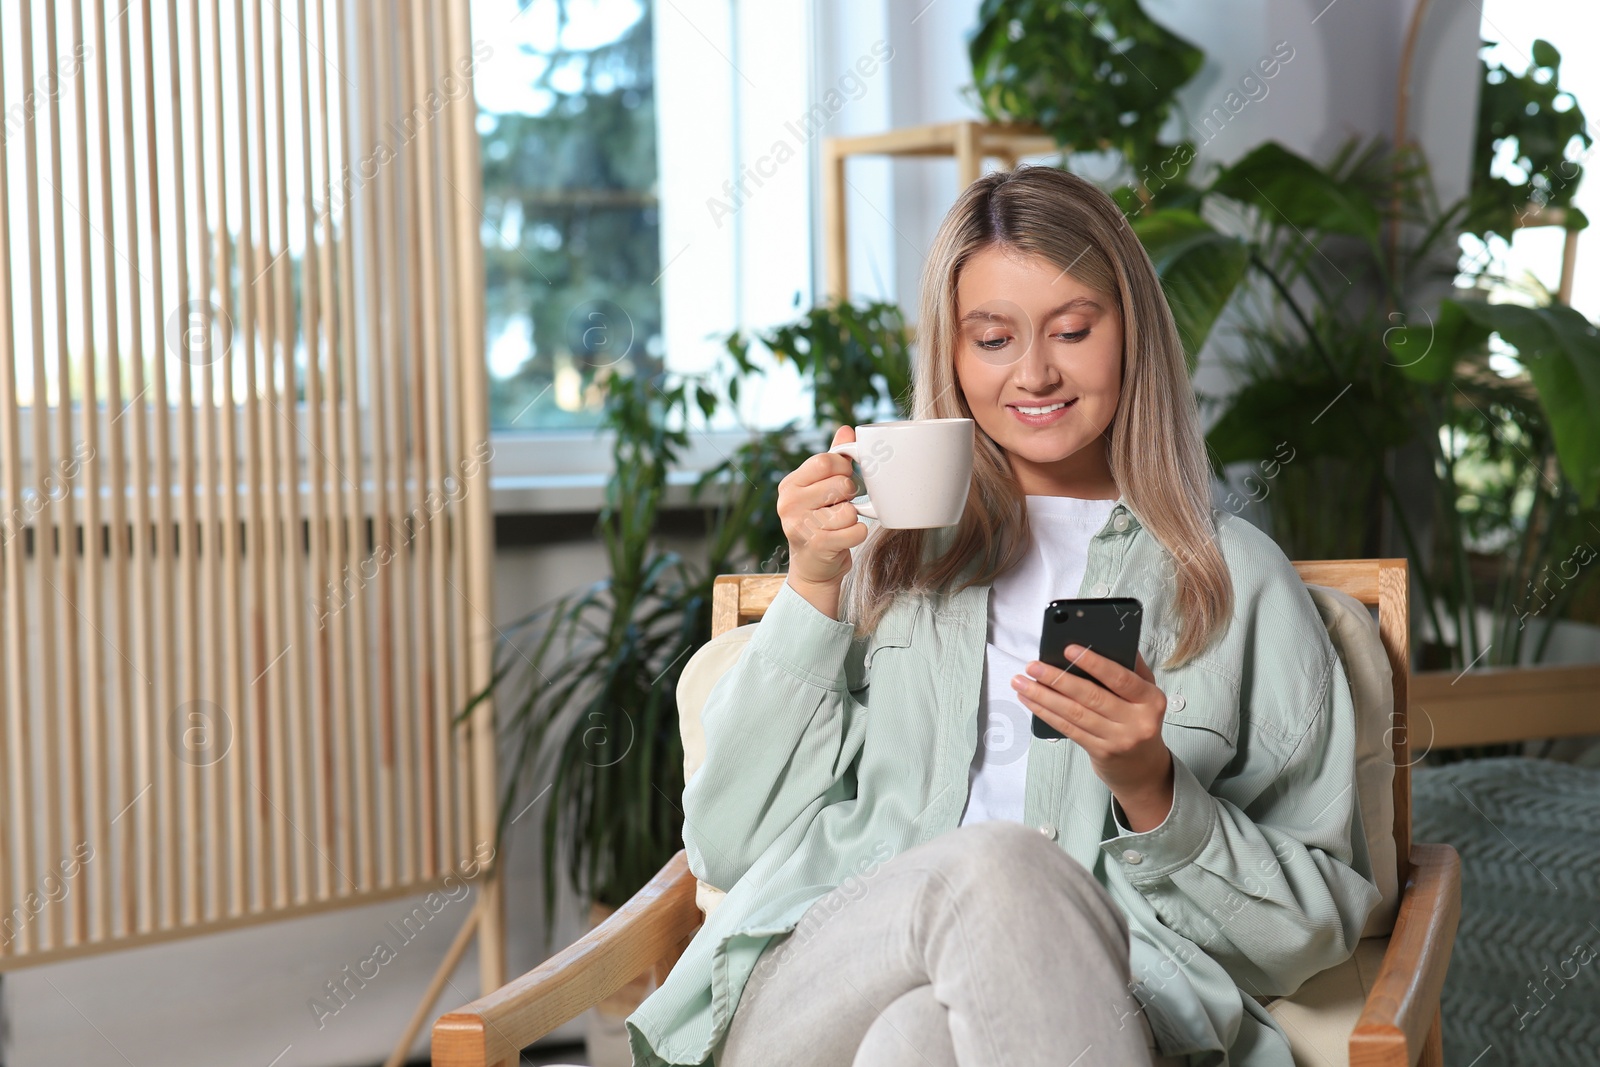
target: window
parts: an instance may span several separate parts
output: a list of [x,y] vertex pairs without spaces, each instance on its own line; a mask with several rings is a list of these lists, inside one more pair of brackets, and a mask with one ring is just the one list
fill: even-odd
[[[728,331],[787,322],[812,301],[811,207],[814,166],[824,129],[805,121],[810,101],[811,5],[804,2],[657,3],[653,0],[473,0],[474,36],[495,42],[495,54],[476,73],[485,193],[483,234],[487,276],[487,334],[498,507],[552,506],[548,496],[506,498],[507,487],[582,483],[589,502],[610,457],[592,433],[601,416],[605,379],[615,373],[703,370],[713,363]],[[750,425],[773,426],[803,411],[797,381],[781,367],[751,391],[743,418]],[[690,466],[715,463],[739,435],[730,423],[730,438],[696,433]]]
[[588,429],[598,423],[606,377],[624,360],[646,374],[659,368],[662,353],[658,208],[656,132],[651,11],[649,0],[481,0],[473,6],[481,25],[504,19],[503,32],[493,35],[505,57],[487,64],[476,85],[483,167],[487,329],[491,423],[495,429]]

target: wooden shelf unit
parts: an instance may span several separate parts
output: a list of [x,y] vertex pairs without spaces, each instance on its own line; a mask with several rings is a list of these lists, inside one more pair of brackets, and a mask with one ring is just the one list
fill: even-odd
[[848,297],[848,239],[845,200],[847,159],[854,156],[955,157],[958,170],[958,189],[964,189],[981,175],[983,159],[999,159],[1007,168],[1014,167],[1021,158],[1058,153],[1060,148],[1053,138],[1034,125],[966,120],[904,128],[878,134],[824,138],[823,145],[823,196],[826,296],[841,299]]

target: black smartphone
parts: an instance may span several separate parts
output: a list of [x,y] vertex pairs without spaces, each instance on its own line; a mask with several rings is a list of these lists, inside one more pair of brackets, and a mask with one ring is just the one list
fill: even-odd
[[[1093,599],[1056,599],[1045,608],[1038,660],[1101,684],[1089,672],[1068,660],[1064,653],[1065,646],[1075,643],[1089,649],[1131,670],[1135,669],[1142,619],[1142,603],[1130,596]],[[1035,737],[1059,739],[1065,736],[1038,716],[1032,715],[1032,732]]]

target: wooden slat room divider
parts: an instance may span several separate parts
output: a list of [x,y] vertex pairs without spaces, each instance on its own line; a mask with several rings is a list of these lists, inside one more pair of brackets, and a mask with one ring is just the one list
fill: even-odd
[[478,875],[484,980],[501,982],[498,884],[479,873],[492,847],[495,781],[489,709],[458,729],[453,715],[487,679],[492,637],[478,152],[467,0],[36,0],[0,10],[0,577],[0,969],[420,891],[454,876]]

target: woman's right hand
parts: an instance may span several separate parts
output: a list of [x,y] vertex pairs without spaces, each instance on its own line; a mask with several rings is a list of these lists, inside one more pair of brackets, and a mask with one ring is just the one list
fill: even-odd
[[[849,550],[864,543],[869,531],[850,501],[856,494],[850,458],[841,454],[826,452],[812,455],[779,482],[777,510],[789,547],[788,583],[817,605],[811,593],[821,594],[820,599],[834,607],[831,612],[818,603],[825,613],[836,618],[838,590],[853,561]],[[852,426],[841,426],[834,435],[831,447],[856,440]]]

